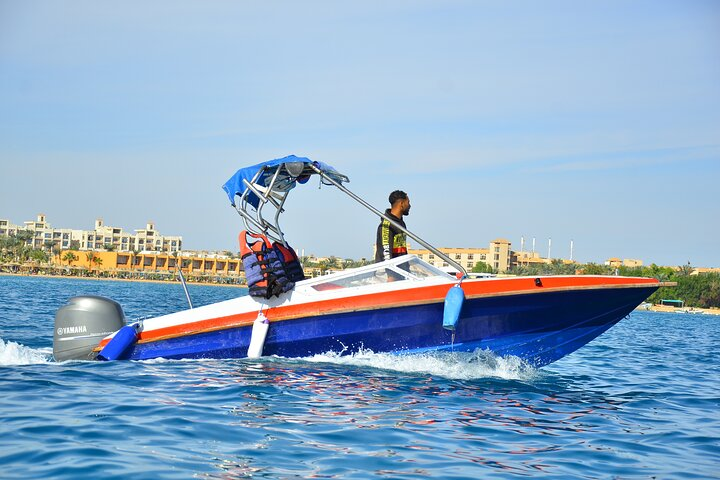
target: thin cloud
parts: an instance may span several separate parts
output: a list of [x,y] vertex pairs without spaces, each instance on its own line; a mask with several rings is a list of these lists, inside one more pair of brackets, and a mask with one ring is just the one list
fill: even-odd
[[599,152],[589,153],[579,158],[550,160],[545,164],[524,170],[528,174],[571,172],[584,172],[631,169],[664,165],[682,164],[688,162],[712,160],[720,161],[720,145],[701,145],[697,146],[672,147],[657,149]]

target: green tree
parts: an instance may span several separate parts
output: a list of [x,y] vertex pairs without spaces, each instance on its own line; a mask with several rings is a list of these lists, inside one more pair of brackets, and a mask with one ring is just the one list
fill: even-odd
[[113,244],[109,243],[105,243],[103,247],[106,251],[111,252],[115,251],[116,250],[116,246]]
[[32,249],[29,254],[29,258],[37,262],[42,263],[47,263],[49,259],[49,257],[48,253],[42,250],[36,249]]
[[11,244],[12,242],[10,237],[6,236],[0,236],[0,262],[4,262],[8,261],[11,257]]
[[30,241],[33,237],[33,233],[32,231],[24,230],[20,230],[16,232],[15,238],[23,244],[27,246],[29,239]]
[[92,262],[96,268],[97,267],[103,264],[103,262],[102,258],[97,256],[93,256],[92,261]]
[[720,275],[716,274],[705,274],[707,277],[707,282],[700,294],[698,301],[698,305],[703,308],[707,308],[720,306]]
[[79,258],[72,251],[68,251],[63,255],[62,260],[68,262],[68,266],[71,266],[72,262],[77,261]]
[[90,271],[92,268],[92,263],[95,257],[95,253],[92,251],[88,251],[90,252],[86,252],[85,254],[88,264]]
[[475,264],[472,269],[472,273],[496,273],[492,267],[488,264],[480,261],[476,263]]
[[680,276],[690,276],[693,271],[694,270],[689,261],[686,265],[679,266],[677,271],[677,275]]
[[29,244],[33,238],[33,231],[19,230],[14,237],[14,241],[12,243],[13,258],[17,261],[22,263],[27,260],[32,249]]
[[673,286],[662,287],[648,298],[648,302],[659,304],[662,299],[679,299],[684,301],[686,306],[702,308],[720,307],[720,274],[716,273],[706,273],[694,275],[678,275],[672,276],[668,279],[677,284]]
[[139,254],[140,250],[136,249],[134,249],[130,252],[131,262],[131,268],[132,268],[137,265],[136,259]]
[[583,274],[590,275],[609,275],[613,272],[610,267],[606,265],[600,265],[593,262],[586,264],[581,267]]
[[549,267],[549,273],[552,275],[574,275],[576,271],[577,265],[574,263],[566,263],[559,259],[553,259]]
[[327,269],[337,269],[339,266],[339,260],[338,258],[334,256],[330,256],[326,261]]

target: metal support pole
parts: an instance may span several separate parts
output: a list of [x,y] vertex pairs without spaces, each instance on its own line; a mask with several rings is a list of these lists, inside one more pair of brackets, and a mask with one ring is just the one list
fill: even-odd
[[449,264],[452,265],[467,277],[467,272],[464,267],[439,250],[386,215],[349,190],[341,184],[337,182],[314,165],[310,164],[310,167],[323,178],[328,181],[353,199],[378,216],[390,222],[396,228],[401,231],[420,244],[437,255]]
[[193,305],[189,294],[184,276],[182,272],[182,260],[180,256],[179,258],[180,262],[178,266],[178,271],[184,291],[185,294],[191,310],[193,307]]

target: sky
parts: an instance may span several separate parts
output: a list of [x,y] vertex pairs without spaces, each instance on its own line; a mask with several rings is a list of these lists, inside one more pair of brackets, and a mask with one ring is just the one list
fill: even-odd
[[[505,238],[519,251],[522,238],[545,257],[552,238],[551,257],[569,258],[571,240],[575,261],[601,263],[611,257],[639,259],[648,264],[720,267],[720,1],[430,1],[301,2],[0,0],[0,217],[18,225],[42,212],[54,228],[92,229],[96,218],[131,232],[152,220],[161,234],[183,236],[185,249],[236,251],[241,221],[220,187],[238,168],[293,154],[328,163],[352,179],[347,187],[380,209],[388,208],[387,195],[396,188],[407,191],[412,204],[407,227],[430,243],[443,247],[486,247],[492,239]],[[378,219],[336,190],[311,182],[292,191],[281,224],[292,246],[308,255],[371,258]]]

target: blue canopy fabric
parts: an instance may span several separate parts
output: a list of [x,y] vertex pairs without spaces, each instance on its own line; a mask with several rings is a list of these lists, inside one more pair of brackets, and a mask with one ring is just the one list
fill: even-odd
[[[305,157],[298,157],[293,154],[285,157],[264,162],[238,170],[223,186],[232,206],[235,206],[235,199],[236,195],[242,196],[247,189],[244,180],[250,183],[262,169],[262,174],[255,180],[255,184],[265,187],[269,184],[278,168],[287,163],[301,163],[306,166],[311,164],[328,174],[335,180],[340,182],[348,180],[331,166],[320,162],[315,162]],[[274,190],[289,191],[299,182],[304,184],[309,175],[316,172],[304,169],[303,173],[296,177],[291,176],[286,172],[280,174],[274,186]],[[260,200],[254,192],[250,191],[247,196],[247,201],[257,209]]]

